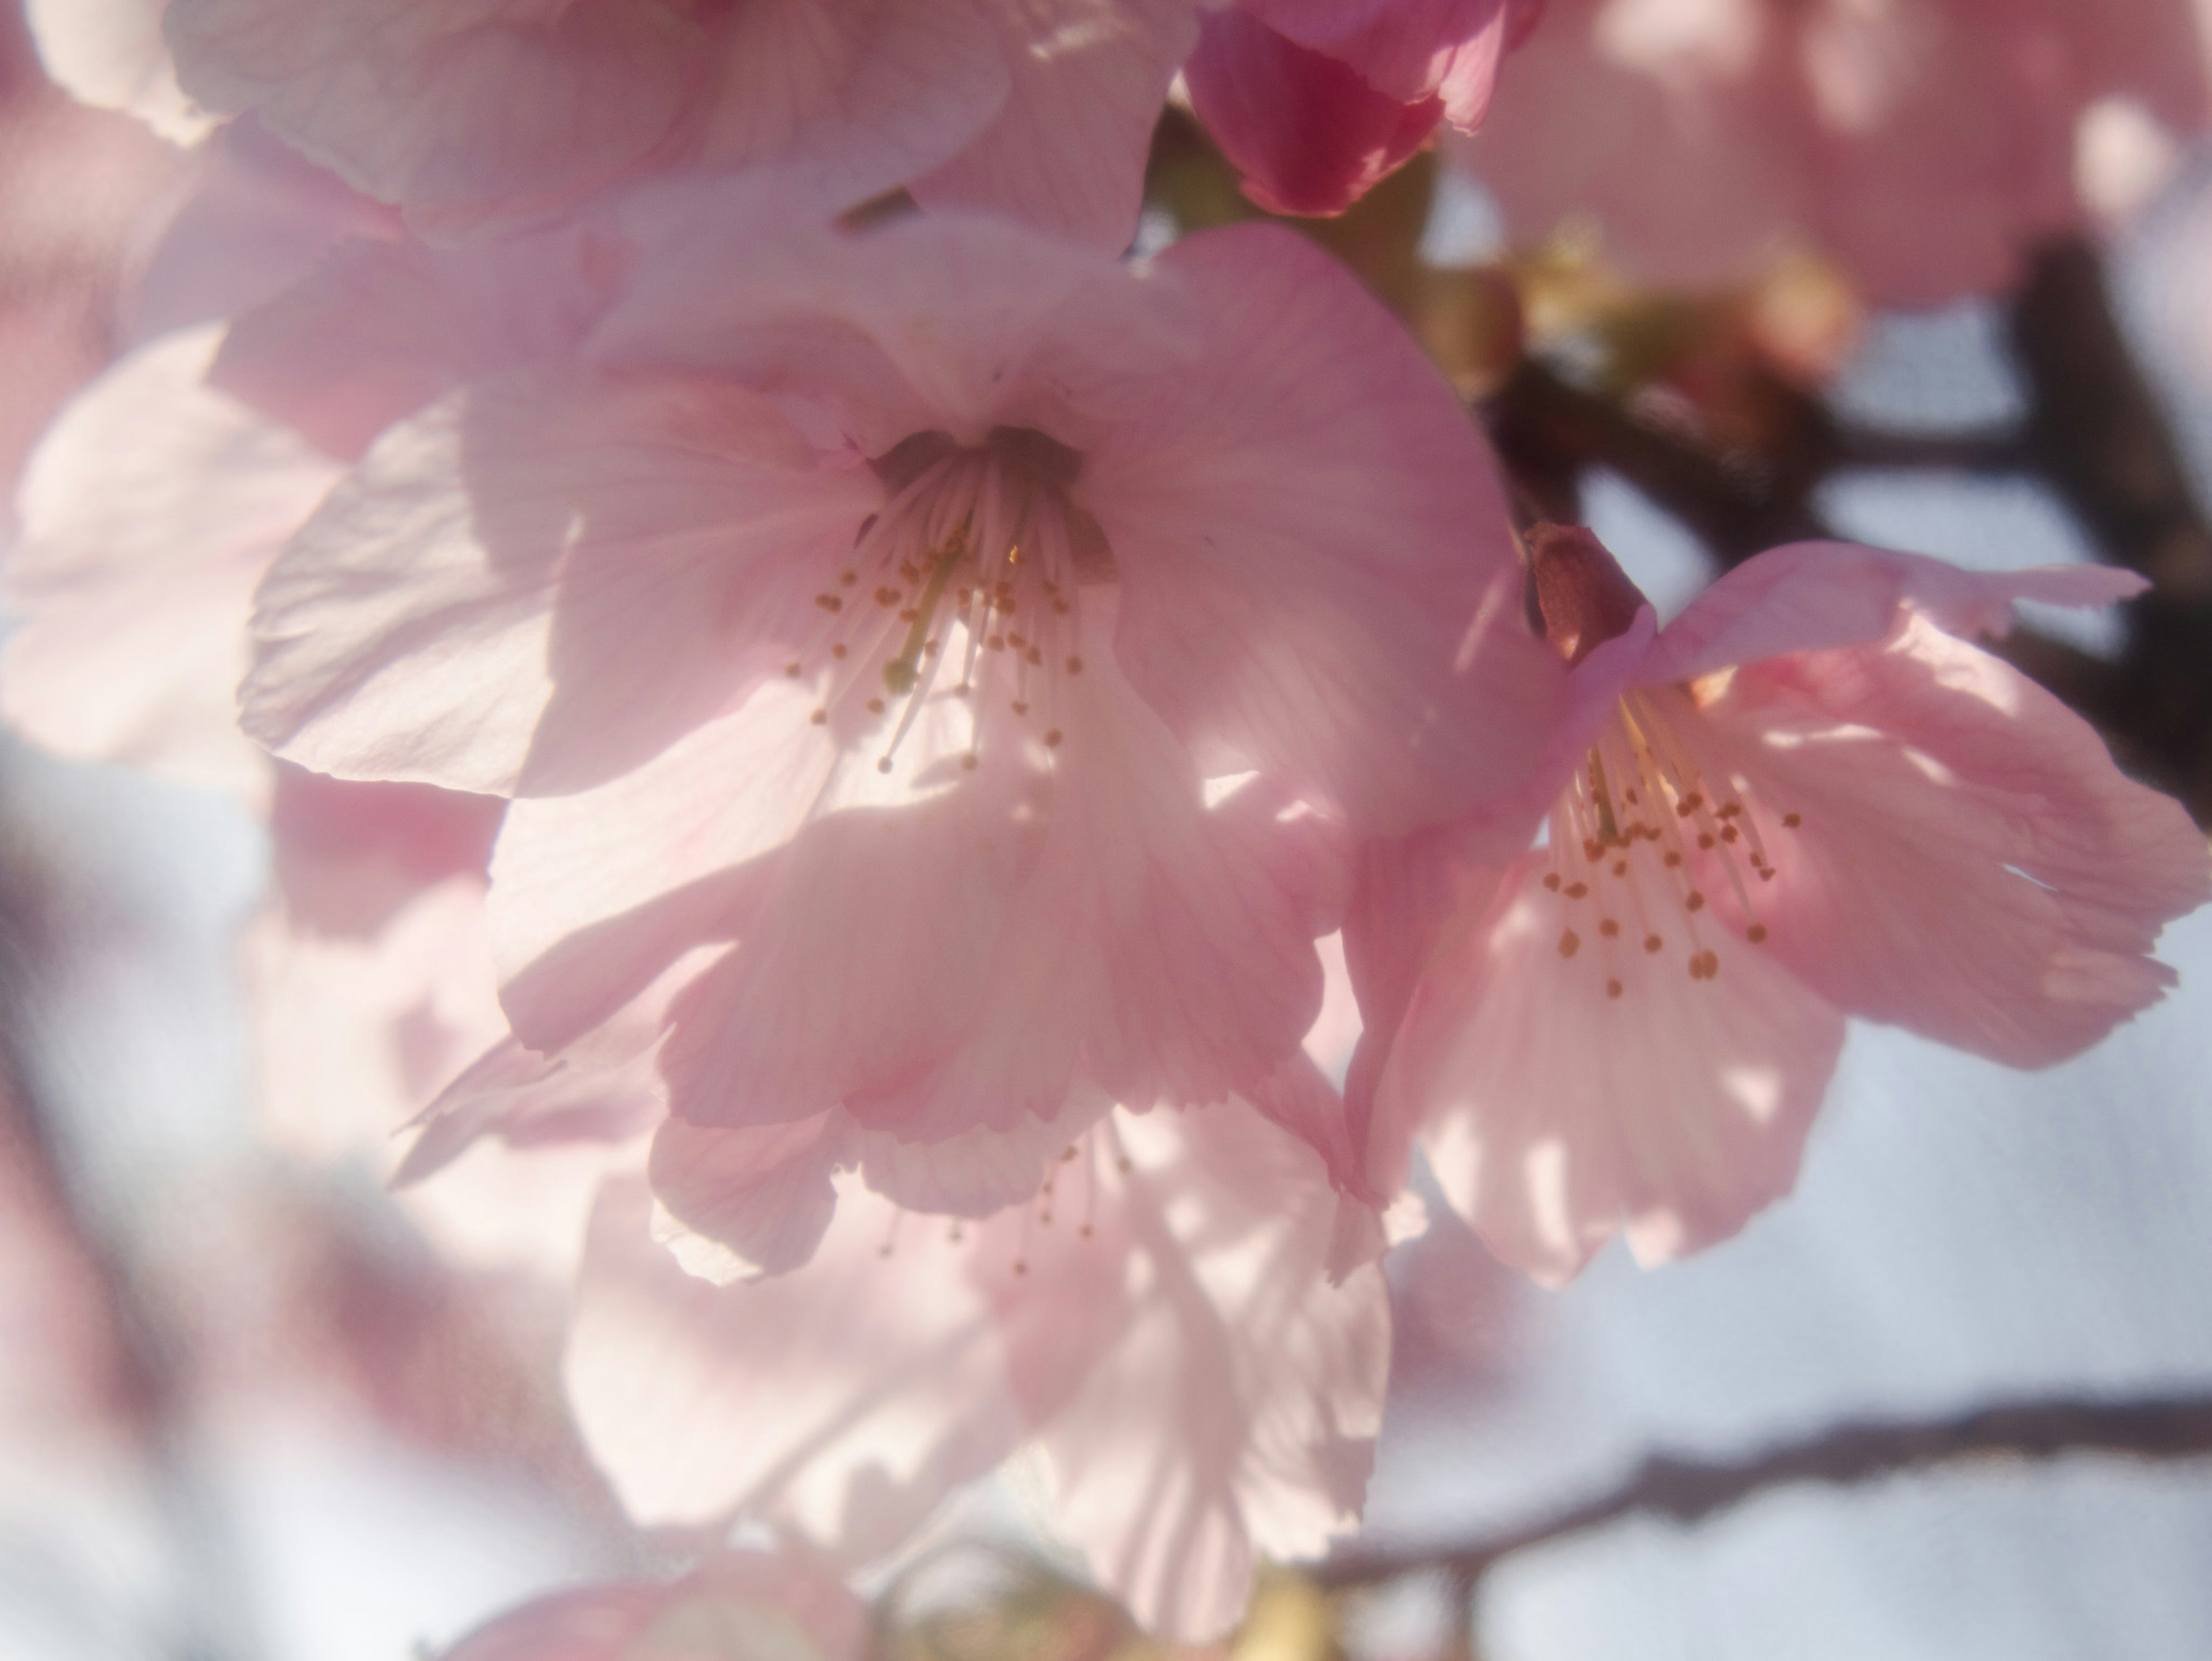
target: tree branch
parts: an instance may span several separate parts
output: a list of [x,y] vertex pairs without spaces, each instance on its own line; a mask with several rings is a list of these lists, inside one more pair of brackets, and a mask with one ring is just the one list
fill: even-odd
[[2039,1460],[2087,1452],[2160,1461],[2212,1456],[2212,1394],[2118,1401],[2044,1400],[1986,1408],[1947,1420],[1841,1426],[1731,1462],[1705,1463],[1656,1453],[1613,1491],[1516,1529],[1455,1546],[1374,1552],[1354,1550],[1329,1559],[1311,1573],[1319,1584],[1340,1588],[1376,1584],[1413,1573],[1443,1571],[1469,1587],[1494,1563],[1510,1555],[1644,1514],[1693,1525],[1765,1491],[1804,1482],[1854,1485],[1893,1474],[1935,1469],[1978,1460]]
[[2114,317],[2100,256],[2086,240],[2064,238],[2040,250],[2012,307],[2011,341],[2033,399],[2027,435],[2037,469],[2098,544],[2102,558],[2148,576],[2154,589],[2130,606],[2130,644],[2091,713],[2154,783],[2179,795],[2201,823],[2212,822],[2212,536],[2160,401],[2138,368]]

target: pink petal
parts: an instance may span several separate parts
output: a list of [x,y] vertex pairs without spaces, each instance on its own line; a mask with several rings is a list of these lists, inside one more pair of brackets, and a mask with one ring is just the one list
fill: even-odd
[[227,112],[252,112],[272,130],[367,193],[442,216],[470,217],[514,203],[548,207],[610,182],[647,157],[671,133],[708,62],[707,33],[678,0],[568,5],[534,18],[502,16],[447,0],[173,0],[165,23],[182,85],[205,106]]
[[912,180],[975,140],[1007,97],[1013,72],[993,21],[969,6],[920,0],[749,0],[723,22],[696,140],[700,167],[715,172],[773,165],[787,190],[797,188],[831,213]]
[[1841,1049],[1844,1020],[1765,950],[1721,940],[1717,979],[1692,979],[1685,965],[1694,941],[1678,937],[1649,955],[1632,936],[1602,937],[1589,901],[1566,902],[1539,884],[1550,861],[1529,855],[1510,874],[1487,909],[1455,920],[1450,943],[1432,958],[1381,1083],[1377,1112],[1421,1124],[1431,1167],[1449,1200],[1500,1257],[1547,1283],[1567,1280],[1614,1232],[1625,1229],[1640,1260],[1656,1262],[1726,1238],[1794,1184],[1803,1141]]
[[590,233],[568,230],[554,233],[520,233],[450,252],[410,242],[355,239],[335,248],[306,279],[234,322],[214,373],[216,384],[296,429],[331,454],[357,459],[380,431],[465,381],[568,355],[611,297],[607,250]]
[[198,323],[235,317],[312,278],[319,262],[349,238],[390,242],[404,235],[398,215],[387,206],[355,191],[330,173],[309,163],[251,122],[225,125],[196,156],[188,192],[161,227],[160,234],[134,272],[120,307],[126,335],[137,342]]
[[584,1142],[614,1143],[650,1129],[663,1111],[648,1060],[602,1070],[532,1052],[510,1036],[494,1044],[454,1078],[410,1125],[417,1133],[391,1179],[396,1188],[426,1180],[457,1160],[481,1138],[494,1136],[511,1147],[526,1148]]
[[424,889],[453,876],[467,876],[480,885],[504,805],[496,799],[438,791],[425,786],[338,781],[278,762],[268,817],[276,888],[295,924],[331,934],[369,935],[382,928],[398,909]]
[[656,1198],[684,1229],[702,1235],[736,1255],[742,1268],[773,1276],[799,1267],[812,1257],[836,1211],[837,1200],[830,1181],[837,1152],[834,1129],[826,1116],[759,1129],[704,1130],[672,1118],[655,1136],[647,1173]]
[[1507,38],[1526,28],[1526,0],[1239,0],[1240,9],[1291,40],[1347,64],[1380,94],[1409,104],[1443,92],[1450,121],[1467,130],[1479,125]]
[[1152,135],[1174,77],[1197,38],[1191,0],[1134,0],[1109,9],[1082,0],[986,0],[981,9],[999,30],[1011,84],[1006,100],[990,125],[953,161],[912,183],[913,194],[926,208],[973,206],[1005,211],[1045,229],[1119,253],[1133,236]]
[[1065,813],[1082,918],[1103,955],[1104,1003],[1091,1015],[1083,1052],[1102,1082],[1122,1101],[1200,1103],[1251,1087],[1292,1055],[1317,1011],[1321,990],[1311,903],[1318,854],[1305,821],[1287,816],[1261,830],[1242,822],[1237,796],[1206,812],[1194,767],[1171,735],[1109,663],[1085,670],[1071,719]]
[[669,1583],[636,1581],[578,1587],[551,1593],[500,1616],[474,1630],[441,1656],[441,1661],[666,1661],[730,1652],[773,1654],[811,1661],[860,1661],[870,1647],[867,1609],[841,1583],[804,1554],[716,1551],[686,1576]]
[[[1345,1099],[1311,1057],[1302,1051],[1243,1098],[1270,1122],[1301,1140],[1322,1159],[1333,1185],[1346,1199],[1348,1215],[1364,1210],[1371,1220],[1389,1198],[1369,1181],[1370,1158],[1365,1125],[1347,1113]],[[1355,1250],[1354,1266],[1379,1256],[1382,1247],[1377,1229],[1370,1241],[1372,1251]],[[1332,1279],[1342,1278],[1333,1264]]]
[[266,761],[236,728],[233,692],[248,658],[246,627],[253,587],[283,543],[338,476],[335,467],[295,438],[204,384],[216,344],[216,331],[202,328],[162,340],[124,359],[63,412],[31,460],[20,495],[21,530],[6,566],[9,605],[24,620],[8,639],[0,693],[8,719],[33,741],[66,755],[132,765],[258,799],[267,790]]
[[1115,1343],[1043,1432],[1057,1531],[1084,1549],[1097,1574],[1148,1629],[1174,1641],[1216,1639],[1244,1616],[1255,1558],[1316,1555],[1358,1517],[1371,1461],[1389,1361],[1390,1312],[1379,1266],[1370,1264],[1334,1286],[1328,1273],[1339,1202],[1316,1156],[1245,1107],[1231,1105],[1190,1113],[1117,1117],[1113,1130],[1127,1167],[1121,1203],[1135,1252]]
[[561,1051],[613,1017],[641,994],[694,953],[733,940],[779,874],[774,856],[800,830],[828,785],[838,755],[834,743],[809,721],[814,691],[775,676],[732,713],[700,726],[634,772],[590,791],[513,803],[494,862],[493,934],[506,983],[501,995],[518,1035],[541,1050]]
[[1090,455],[1077,491],[1108,534],[1124,586],[1115,648],[1133,685],[1203,755],[1241,755],[1336,804],[1360,834],[1391,834],[1448,816],[1517,785],[1536,762],[1559,712],[1562,668],[1518,621],[1521,573],[1492,458],[1456,400],[1396,324],[1338,266],[1303,239],[1272,227],[1204,233],[1176,246],[1158,264],[1190,294],[1206,328],[1207,355],[1190,373],[1158,383],[1149,406]]
[[[1038,834],[1016,816],[1019,802],[999,787],[1006,772],[994,768],[963,787],[911,807],[837,813],[811,822],[782,860],[739,948],[705,976],[675,1011],[676,1027],[663,1059],[674,1112],[703,1125],[775,1124],[821,1114],[856,1097],[898,1090],[912,1075],[941,1061],[986,1012],[994,947],[1022,890]],[[994,1112],[996,1101],[972,1103],[969,1111]]]
[[1184,70],[1194,108],[1224,154],[1243,176],[1245,193],[1263,208],[1281,214],[1328,215],[1340,212],[1421,149],[1443,113],[1443,101],[1431,94],[1407,101],[1378,91],[1346,64],[1279,34],[1244,9],[1209,10],[1202,16],[1200,44]]
[[1924,556],[1843,543],[1810,543],[1788,545],[1760,554],[1724,574],[1666,627],[1643,675],[1650,684],[1688,678],[1792,652],[1842,647],[1882,640],[1907,609],[1924,614],[1954,633],[2002,633],[2009,629],[2014,599],[2072,606],[2099,606],[2130,597],[2149,585],[2135,573],[2089,565],[2040,567],[2009,572],[1972,572]]
[[908,1210],[981,1219],[1029,1200],[1048,1185],[1056,1165],[1071,1158],[1074,1147],[1115,1103],[1094,1086],[1079,1082],[1054,1112],[1025,1118],[1009,1132],[979,1126],[936,1142],[903,1142],[890,1134],[848,1123],[843,1140],[848,1156],[857,1161],[869,1188]]
[[258,663],[240,696],[248,731],[301,764],[340,776],[417,779],[490,794],[575,789],[634,767],[732,700],[750,675],[768,668],[747,657],[749,612],[784,601],[783,562],[848,537],[876,494],[871,480],[817,470],[811,447],[764,400],[719,383],[670,375],[611,379],[552,375],[483,385],[391,431],[277,562],[258,596]]
[[611,1184],[596,1215],[568,1341],[568,1394],[587,1444],[631,1513],[646,1525],[708,1523],[738,1509],[784,1525],[855,1560],[878,1555],[900,1541],[951,1487],[988,1471],[1016,1446],[1038,1416],[1056,1409],[1100,1345],[1110,1341],[1127,1246],[1113,1215],[1101,1211],[1087,1236],[1069,1227],[1039,1228],[1025,1209],[962,1228],[957,1241],[941,1220],[908,1217],[849,1183],[813,1261],[788,1275],[720,1288],[688,1275],[649,1237],[650,1198],[641,1184]]
[[690,1273],[720,1284],[797,1270],[811,1259],[838,1204],[831,1179],[838,1171],[858,1168],[868,1188],[904,1211],[983,1220],[1052,1191],[1051,1178],[1098,1118],[1115,1105],[1093,1087],[1079,1088],[1058,1112],[1004,1133],[980,1127],[934,1143],[902,1143],[890,1135],[857,1125],[841,1111],[793,1124],[726,1130],[702,1128],[677,1118],[664,1124],[655,1139],[648,1172],[656,1202],[654,1234]]
[[1034,427],[1079,451],[1091,447],[1102,425],[1143,410],[1159,377],[1189,373],[1200,343],[1176,284],[1147,279],[1100,252],[977,215],[910,215],[860,234],[837,233],[770,183],[744,181],[657,190],[630,206],[624,224],[641,248],[634,280],[592,343],[592,354],[609,361],[679,360],[718,367],[756,385],[788,389],[820,397],[862,454],[878,457],[917,432],[941,429],[963,443],[981,444],[994,427]]
[[[2124,779],[2091,727],[2007,665],[1914,616],[1886,643],[1773,659],[1738,673],[1705,712],[1725,765],[1747,782],[1778,878],[1750,893],[1775,955],[1810,985],[1850,1013],[1883,1020],[2014,1065],[2045,1065],[2075,1053],[2161,996],[2173,973],[2148,956],[2162,924],[2212,897],[2212,865],[2203,835],[2172,800]],[[1711,884],[1719,906],[1735,903],[1721,884]]]

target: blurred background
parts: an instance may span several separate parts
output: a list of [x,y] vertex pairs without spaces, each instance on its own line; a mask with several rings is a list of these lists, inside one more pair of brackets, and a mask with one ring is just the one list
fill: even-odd
[[[1855,1028],[1796,1194],[1721,1249],[1648,1275],[1614,1249],[1566,1291],[1543,1294],[1494,1269],[1448,1216],[1394,1266],[1399,1351],[1365,1535],[1331,1566],[1268,1581],[1237,1655],[1534,1661],[2052,1661],[2094,1655],[2194,1661],[2212,1654],[2212,914],[2167,931],[2180,991],[2075,1063],[2022,1076],[1885,1030]],[[435,1652],[486,1616],[542,1587],[653,1563],[655,1543],[629,1533],[566,1427],[556,1382],[562,1290],[537,1242],[464,1239],[425,1195],[386,1191],[391,1123],[363,1135],[354,1105],[305,1096],[259,1108],[288,1064],[253,1035],[242,972],[311,997],[328,964],[252,957],[270,860],[264,833],[228,798],[0,742],[0,1654],[28,1661],[374,1661]],[[2012,654],[2101,724],[2124,763],[2204,812],[2212,800],[2207,608],[2212,572],[2212,151],[2180,142],[2109,222],[2038,246],[2003,296],[1886,310],[1813,248],[1698,289],[1625,278],[1582,227],[1514,246],[1479,155],[1419,157],[1347,216],[1310,227],[1401,309],[1492,424],[1529,512],[1589,522],[1666,611],[1759,547],[1820,529],[1985,567],[2105,559],[2153,570],[2161,597],[2133,619],[2036,617]],[[0,15],[0,480],[12,484],[42,427],[74,390],[152,327],[144,263],[193,166],[125,117],[81,108],[46,82],[12,0]],[[884,1583],[890,1645],[919,1657],[1103,1656],[1133,1642],[1027,1533],[1019,1482],[975,1497]],[[1765,1482],[1692,1522],[1698,1482],[1650,1457],[1722,1472],[1866,1426],[1934,1426],[1933,1442],[1882,1444],[1863,1469],[1950,1452],[1973,1414],[2023,1409],[2029,1443],[2078,1406],[2136,1451],[1948,1458],[1860,1482]],[[1171,112],[1157,148],[1148,242],[1249,209],[1194,125]],[[303,1060],[331,1074],[399,1064],[411,1005],[356,1055],[340,1020]],[[574,1225],[577,1193],[541,1169],[548,1233]]]

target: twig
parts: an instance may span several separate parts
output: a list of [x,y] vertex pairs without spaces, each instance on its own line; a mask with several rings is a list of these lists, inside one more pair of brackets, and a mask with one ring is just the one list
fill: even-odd
[[2045,1400],[1987,1408],[1947,1420],[1841,1426],[1731,1462],[1707,1463],[1654,1454],[1619,1488],[1550,1517],[1474,1542],[1446,1547],[1350,1552],[1325,1561],[1313,1573],[1322,1584],[1337,1588],[1371,1585],[1419,1573],[1446,1573],[1462,1587],[1471,1587],[1492,1564],[1510,1555],[1644,1514],[1692,1525],[1770,1489],[1804,1482],[1854,1485],[1881,1476],[1983,1459],[2045,1459],[2094,1452],[2159,1461],[2212,1456],[2212,1394],[2115,1401]]
[[1697,534],[1722,564],[1729,567],[1778,543],[1828,535],[1811,502],[1833,443],[1823,413],[1808,399],[1791,407],[1791,439],[1758,456],[1721,454],[1688,434],[1640,418],[1612,397],[1577,386],[1533,357],[1525,361],[1483,409],[1497,449],[1534,514],[1566,523],[1580,522],[1579,482],[1587,467],[1603,464],[1621,475]]
[[2024,427],[2007,426],[1958,433],[1908,433],[1845,425],[1835,430],[1833,459],[1837,467],[1957,472],[1986,476],[2022,473],[2036,465],[2036,454]]
[[2027,434],[2038,469],[2095,541],[2103,558],[2148,575],[2155,587],[2130,607],[2130,646],[2088,713],[2124,747],[2153,781],[2180,796],[2201,822],[2212,822],[2212,530],[2192,491],[2166,413],[2138,368],[2114,317],[2100,257],[2086,241],[2066,238],[2040,251],[2013,306],[2010,335],[2033,401]]

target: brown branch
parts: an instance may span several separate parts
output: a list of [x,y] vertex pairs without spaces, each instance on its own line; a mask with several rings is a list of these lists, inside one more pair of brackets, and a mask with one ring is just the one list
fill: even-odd
[[2029,471],[2036,464],[2036,455],[2024,428],[2007,426],[1957,433],[1909,433],[1853,426],[1839,426],[1834,433],[1833,465],[1845,468],[1960,472],[1971,475],[2005,475]]
[[2201,822],[2212,822],[2212,529],[2195,496],[2164,409],[2137,367],[2114,316],[2100,257],[2087,242],[2068,238],[2040,251],[2012,308],[2011,340],[2033,400],[2027,435],[2037,469],[2094,540],[2104,559],[2142,573],[2154,588],[2130,607],[2130,644],[2092,713],[2154,782],[2179,794]]
[[1984,1460],[2038,1460],[2078,1453],[2104,1453],[2160,1461],[2212,1456],[2212,1394],[2115,1401],[2045,1400],[1988,1408],[1947,1420],[1841,1426],[1731,1462],[1707,1463],[1653,1454],[1628,1480],[1609,1493],[1526,1525],[1463,1544],[1386,1551],[1352,1551],[1330,1559],[1312,1572],[1319,1583],[1336,1588],[1372,1585],[1413,1573],[1443,1572],[1469,1587],[1495,1562],[1512,1554],[1642,1515],[1693,1525],[1767,1490],[1806,1482],[1851,1486],[1890,1475]]
[[1723,565],[1731,566],[1778,543],[1827,535],[1811,502],[1833,443],[1825,415],[1808,399],[1791,407],[1789,439],[1759,456],[1724,453],[1701,442],[1696,435],[1640,417],[1616,398],[1576,385],[1534,358],[1525,360],[1482,411],[1503,462],[1520,488],[1527,513],[1563,523],[1580,523],[1579,482],[1585,469],[1601,464],[1619,473],[1698,535]]

